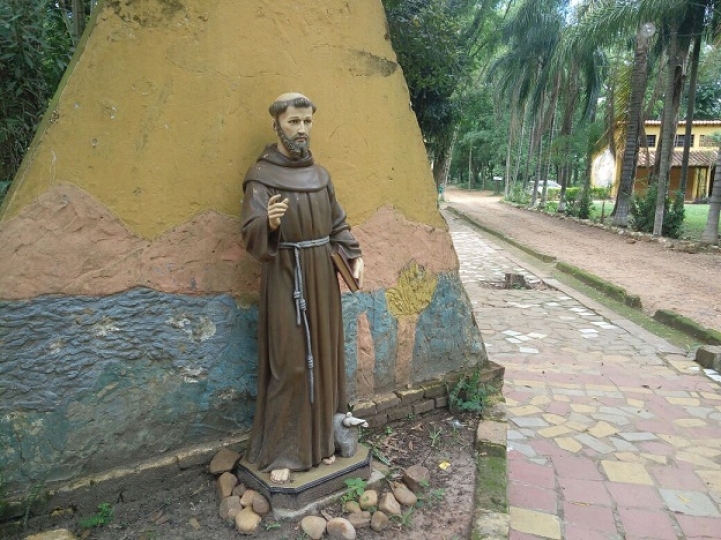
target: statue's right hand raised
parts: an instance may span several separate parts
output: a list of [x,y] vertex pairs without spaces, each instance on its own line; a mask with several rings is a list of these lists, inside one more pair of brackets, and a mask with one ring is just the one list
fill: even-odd
[[287,198],[279,202],[281,195],[279,194],[271,196],[268,202],[268,222],[270,230],[273,231],[277,229],[280,225],[281,220],[288,208],[288,200]]

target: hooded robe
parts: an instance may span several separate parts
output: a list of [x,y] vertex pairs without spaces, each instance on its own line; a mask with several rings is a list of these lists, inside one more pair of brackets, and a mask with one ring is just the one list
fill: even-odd
[[[248,252],[262,264],[259,306],[258,341],[258,397],[247,458],[263,471],[285,468],[295,471],[307,470],[334,454],[333,415],[347,410],[346,384],[341,297],[336,274],[331,258],[331,250],[342,250],[350,260],[361,255],[359,244],[352,235],[344,212],[336,201],[334,189],[327,170],[314,163],[311,155],[304,159],[292,160],[281,154],[275,144],[268,146],[248,172],[243,183],[242,235]],[[303,323],[299,324],[294,297],[294,274],[296,266],[294,249],[281,249],[279,243],[315,240],[330,237],[328,244],[298,249],[313,359],[313,401],[311,405],[306,358],[306,334]],[[275,232],[269,229],[267,211],[268,199],[277,193],[288,200],[288,209]]]

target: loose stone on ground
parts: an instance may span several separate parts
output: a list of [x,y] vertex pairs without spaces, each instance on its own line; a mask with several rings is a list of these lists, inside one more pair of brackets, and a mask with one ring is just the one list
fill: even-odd
[[[321,510],[321,516],[307,515],[300,520],[299,526],[309,538],[318,539],[327,534],[330,539],[355,540],[358,529],[369,528],[376,532],[380,532],[387,528],[390,523],[389,516],[402,516],[402,507],[411,507],[417,503],[419,497],[402,482],[394,482],[390,489],[381,494],[374,489],[364,490],[356,500],[345,501],[342,508],[346,517],[334,517]],[[258,531],[263,519],[271,510],[268,500],[261,494],[240,484],[235,473],[224,471],[225,467],[239,459],[222,450],[210,463],[215,463],[213,469],[220,473],[216,480],[216,491],[220,500],[218,513],[221,520],[233,519],[238,532],[243,535],[253,535]],[[415,465],[403,470],[403,478],[408,478],[420,493],[430,481],[430,471],[422,465]],[[225,462],[225,466],[216,466],[220,462]]]

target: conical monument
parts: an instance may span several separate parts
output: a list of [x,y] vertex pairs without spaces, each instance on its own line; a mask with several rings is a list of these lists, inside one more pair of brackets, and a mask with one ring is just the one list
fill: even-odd
[[437,195],[401,69],[391,48],[381,1],[309,0],[101,0],[0,212],[0,428],[2,481],[6,494],[20,493],[35,482],[55,484],[248,430],[254,409],[259,265],[246,254],[239,231],[243,175],[273,136],[267,108],[274,97],[284,91],[304,92],[318,105],[313,137],[313,156],[332,174],[337,196],[364,251],[366,282],[364,291],[342,295],[349,395],[358,404],[488,361],[458,274],[458,264],[446,226],[437,209]]

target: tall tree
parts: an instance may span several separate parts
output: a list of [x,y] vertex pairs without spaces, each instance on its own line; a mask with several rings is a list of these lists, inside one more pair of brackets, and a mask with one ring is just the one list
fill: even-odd
[[476,56],[484,47],[481,37],[487,21],[495,15],[494,9],[499,0],[383,0],[390,31],[390,36],[408,85],[412,104],[426,143],[426,147],[434,167],[434,177],[438,186],[444,183],[450,163],[455,135],[456,125],[461,115],[459,101],[462,91],[471,79]]
[[680,102],[680,90],[682,86],[683,60],[683,54],[681,50],[677,34],[677,27],[672,23],[670,34],[669,52],[668,79],[661,126],[661,144],[660,149],[656,154],[656,159],[659,165],[659,172],[657,180],[657,201],[653,232],[655,236],[660,236],[662,232],[665,208],[665,202],[668,195],[669,178],[675,142],[678,106]]
[[[494,63],[489,72],[490,77],[498,80],[501,90],[512,99],[515,107],[525,109],[531,129],[528,157],[526,161],[526,167],[534,164],[532,204],[536,202],[539,181],[547,180],[542,178],[547,150],[550,146],[550,141],[544,142],[544,135],[548,133],[555,115],[560,88],[561,73],[550,64],[561,36],[569,3],[565,0],[555,0],[544,2],[524,0],[503,27],[503,40],[506,44],[505,50]],[[524,181],[528,180],[528,175],[524,175]]]
[[699,35],[694,40],[691,58],[691,70],[689,82],[689,89],[687,99],[687,106],[685,118],[684,144],[683,149],[682,166],[679,190],[683,195],[682,202],[685,197],[687,182],[693,124],[696,92],[702,39]]
[[58,85],[79,40],[88,17],[97,0],[73,0],[69,6],[62,0],[0,0],[0,203],[7,191],[21,163],[50,100]]
[[647,67],[648,49],[649,39],[655,34],[655,26],[651,23],[643,23],[637,32],[631,83],[631,96],[627,113],[626,134],[622,164],[620,185],[618,190],[614,215],[614,225],[623,227],[627,226],[630,209],[631,198],[636,171],[636,167],[639,150],[639,136],[642,123],[641,113],[643,104],[643,97],[646,90],[648,72]]
[[711,197],[709,203],[709,210],[704,232],[701,239],[702,243],[713,244],[718,243],[719,233],[719,219],[721,215],[721,146],[718,151]]
[[16,172],[34,135],[36,127],[39,122],[72,54],[72,42],[63,22],[63,15],[52,0],[39,0],[31,2],[24,0],[2,0],[0,7],[0,200],[4,194]]

